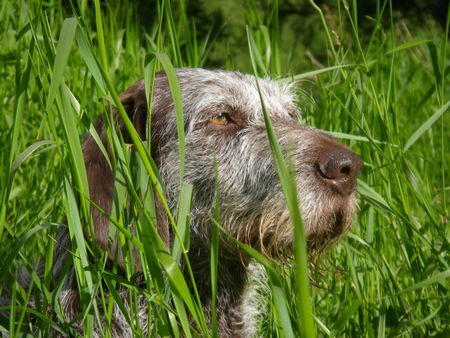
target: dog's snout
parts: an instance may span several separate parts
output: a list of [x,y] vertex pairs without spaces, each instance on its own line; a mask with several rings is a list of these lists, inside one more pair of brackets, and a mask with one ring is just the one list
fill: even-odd
[[363,162],[360,157],[351,151],[346,149],[333,149],[324,153],[319,160],[317,167],[322,181],[336,189],[340,194],[347,195],[353,192],[356,186],[356,180],[360,172],[363,165]]

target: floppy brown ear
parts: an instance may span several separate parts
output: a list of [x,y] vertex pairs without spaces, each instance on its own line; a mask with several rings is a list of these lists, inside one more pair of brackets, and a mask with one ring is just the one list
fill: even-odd
[[[95,204],[92,208],[92,213],[94,225],[94,231],[96,244],[103,250],[109,250],[109,257],[112,259],[117,259],[119,263],[123,262],[123,257],[120,248],[117,248],[117,238],[115,238],[110,249],[108,244],[109,236],[109,220],[95,205],[99,207],[107,214],[111,213],[115,181],[114,168],[111,168],[108,163],[92,135],[88,135],[83,144],[83,151],[90,192],[90,199]],[[147,134],[147,107],[143,79],[134,84],[124,93],[120,97],[123,106],[140,137],[144,140]],[[170,241],[167,218],[160,202],[158,198],[155,198],[157,217],[157,223],[159,234],[164,241],[168,246]],[[104,120],[99,115],[95,128],[103,144],[109,155],[111,154],[111,150],[105,130]],[[114,118],[117,130],[121,132],[126,143],[131,143],[131,139],[122,122],[116,109],[114,109]],[[139,264],[139,253],[133,248],[134,263]]]
[[[142,140],[146,140],[147,136],[147,124],[148,116],[147,101],[145,95],[144,83],[143,78],[132,85],[127,91],[120,95],[121,102],[129,118],[132,122],[138,134]],[[119,122],[119,128],[122,133],[125,143],[132,143],[131,137],[129,136],[128,131],[124,127],[122,121]],[[116,112],[116,119],[120,120],[120,118]]]

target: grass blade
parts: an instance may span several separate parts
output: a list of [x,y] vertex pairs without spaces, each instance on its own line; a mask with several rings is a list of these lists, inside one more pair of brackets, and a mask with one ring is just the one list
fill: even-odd
[[[294,228],[294,235],[295,241],[294,245],[295,253],[296,271],[295,269],[298,294],[297,303],[299,307],[298,315],[298,319],[301,331],[305,337],[316,337],[313,315],[308,274],[308,258],[306,244],[306,239],[304,225],[301,216],[297,194],[297,185],[291,173],[296,171],[289,170],[288,166],[285,161],[268,113],[265,107],[264,101],[259,86],[258,79],[255,77],[258,90],[268,137],[272,153],[285,198]],[[252,37],[248,36],[250,55],[255,75],[257,75],[256,64],[253,57],[254,51],[254,46],[250,43]],[[284,313],[280,313],[282,320],[286,318]],[[278,293],[279,290],[277,286],[273,291]],[[283,308],[279,309],[284,312]]]
[[430,40],[422,39],[418,39],[420,40],[415,40],[409,41],[403,44],[392,49],[385,53],[385,55],[388,55],[393,53],[399,51],[407,49],[424,44],[426,44],[430,42]]
[[406,143],[403,149],[404,152],[406,152],[424,133],[431,128],[434,123],[444,114],[450,105],[450,101],[448,101],[445,105],[436,112],[419,127],[411,136]]
[[279,80],[280,81],[289,81],[289,82],[302,80],[308,78],[313,78],[317,77],[317,75],[329,72],[337,69],[348,68],[352,68],[358,66],[356,65],[351,65],[347,64],[349,65],[340,65],[328,67],[321,69],[291,76],[291,77],[284,78]]
[[450,277],[450,270],[447,270],[436,274],[429,278],[406,288],[406,289],[401,291],[401,294],[407,293],[418,289],[424,288],[433,284],[443,282]]
[[391,208],[384,198],[373,189],[367,184],[361,180],[359,178],[358,183],[358,193],[362,196],[367,199],[375,206],[390,213],[394,213],[393,209]]
[[15,172],[21,164],[25,161],[36,151],[40,148],[46,145],[53,144],[57,144],[53,141],[49,140],[43,140],[35,143],[26,148],[22,153],[18,155],[11,165],[11,170],[10,168],[11,173]]
[[65,19],[62,26],[58,44],[56,51],[56,55],[53,67],[50,86],[48,91],[48,95],[46,105],[46,110],[49,110],[51,105],[58,93],[58,90],[62,82],[63,74],[71,49],[77,26],[77,22],[75,18],[68,18],[70,19]]

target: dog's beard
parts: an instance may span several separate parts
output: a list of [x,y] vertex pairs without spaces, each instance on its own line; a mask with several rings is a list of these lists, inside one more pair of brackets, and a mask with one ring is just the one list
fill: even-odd
[[[267,202],[261,209],[243,212],[235,209],[225,210],[221,215],[221,223],[224,229],[241,242],[257,250],[265,256],[282,261],[288,260],[293,254],[294,242],[294,228],[289,211],[284,201],[279,199],[277,201]],[[322,250],[334,244],[350,227],[356,210],[356,196],[353,194],[348,196],[332,196],[326,200],[318,201],[313,209],[309,208],[302,215],[303,223],[308,250],[314,252]],[[305,211],[305,208],[300,205],[300,209]]]

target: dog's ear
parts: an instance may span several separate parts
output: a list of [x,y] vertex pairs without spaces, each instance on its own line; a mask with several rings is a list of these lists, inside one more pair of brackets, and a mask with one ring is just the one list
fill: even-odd
[[[141,140],[146,140],[148,133],[148,114],[147,101],[145,91],[144,80],[142,79],[131,86],[127,91],[120,95],[121,102],[128,116],[132,122]],[[159,234],[169,248],[170,242],[170,235],[167,217],[162,204],[156,193],[154,193],[157,222]],[[167,80],[164,74],[160,72],[155,76],[154,91],[154,95],[158,96],[156,102],[164,103],[163,98],[169,95],[169,90]],[[153,119],[152,128],[162,128],[156,123],[162,116],[167,113],[167,109],[171,104],[160,107],[153,105]],[[159,143],[160,139],[158,130],[152,130],[153,137],[152,142],[152,156],[156,161],[157,151],[161,145],[154,143]],[[119,124],[125,143],[132,143],[131,137],[123,124]]]
[[[85,163],[90,191],[90,197],[92,202],[103,210],[107,214],[111,213],[115,181],[114,168],[111,168],[93,137],[88,135],[83,144],[83,150]],[[121,102],[128,116],[132,122],[141,139],[145,141],[147,134],[147,107],[143,79],[134,84],[125,92],[120,96]],[[94,226],[95,240],[98,246],[103,250],[109,250],[109,257],[112,259],[117,259],[119,263],[123,262],[122,252],[117,246],[117,241],[115,238],[110,249],[108,244],[109,236],[109,220],[97,207],[93,206],[92,211]],[[159,198],[155,197],[155,205],[157,213],[157,225],[159,233],[161,237],[168,246],[170,242],[170,238],[167,218]],[[111,154],[111,150],[105,130],[105,126],[101,115],[96,124],[96,130],[108,154]],[[116,127],[122,134],[125,142],[131,143],[131,139],[118,113],[116,108],[114,108],[114,119],[116,122]],[[135,263],[139,265],[139,255],[137,251],[133,249],[133,255],[135,259]]]
[[[121,102],[129,118],[132,122],[138,134],[142,140],[146,140],[147,136],[147,127],[148,115],[147,102],[145,94],[144,83],[143,78],[131,86],[127,91],[120,95]],[[119,122],[119,127],[122,133],[125,143],[132,143],[131,137],[130,137],[128,132],[121,122]],[[116,118],[120,119],[116,111]]]

